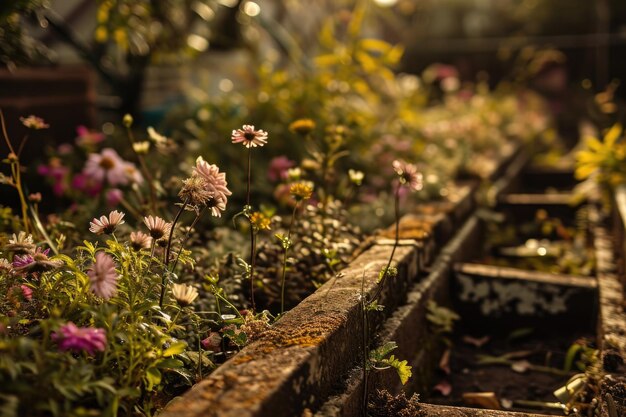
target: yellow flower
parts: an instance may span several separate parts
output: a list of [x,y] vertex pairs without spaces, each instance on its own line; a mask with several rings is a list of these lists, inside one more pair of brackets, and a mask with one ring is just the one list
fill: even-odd
[[290,193],[293,198],[297,201],[307,200],[307,199],[311,198],[313,190],[313,185],[309,182],[297,182],[299,183],[292,184],[290,188]]
[[253,212],[250,216],[250,222],[256,230],[271,230],[271,219],[267,216],[261,212]]
[[577,153],[576,158],[576,169],[575,174],[576,178],[581,180],[590,177],[593,173],[598,172],[605,178],[609,178],[611,183],[615,183],[626,175],[624,163],[626,160],[626,143],[619,140],[622,136],[622,126],[616,123],[604,136],[602,141],[593,137],[586,137],[584,142],[585,148]]
[[294,133],[297,133],[302,135],[306,135],[314,130],[316,126],[315,122],[311,119],[299,119],[289,124],[289,130]]

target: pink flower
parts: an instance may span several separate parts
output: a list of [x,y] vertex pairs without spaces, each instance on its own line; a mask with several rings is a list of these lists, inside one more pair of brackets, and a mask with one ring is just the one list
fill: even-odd
[[231,137],[232,143],[241,143],[247,148],[260,146],[261,147],[267,143],[268,133],[262,130],[255,130],[254,125],[243,125],[242,129],[233,130]]
[[206,189],[212,193],[212,197],[206,202],[207,207],[211,208],[212,215],[216,217],[221,217],[221,211],[225,210],[228,196],[232,195],[232,193],[227,187],[226,174],[219,172],[219,167],[213,164],[209,164],[200,157],[196,161],[196,166],[192,175],[200,177],[205,181]]
[[85,193],[89,196],[94,197],[99,195],[102,189],[102,184],[89,177],[83,173],[78,173],[80,174],[76,174],[72,180],[72,187]]
[[100,328],[82,327],[77,327],[73,322],[70,322],[60,327],[59,331],[52,334],[52,338],[58,345],[60,351],[70,351],[79,352],[84,351],[91,355],[98,351],[104,351],[106,348],[106,333],[104,329]]
[[63,265],[63,262],[58,260],[49,260],[48,255],[50,249],[43,250],[38,246],[35,251],[29,254],[23,255],[15,255],[12,265],[17,272],[43,272],[58,268]]
[[37,169],[38,173],[43,176],[51,178],[53,183],[53,193],[57,196],[61,196],[65,193],[66,189],[66,177],[69,171],[67,167],[63,166],[60,160],[56,158],[50,159],[49,165],[40,165]]
[[267,174],[270,181],[274,181],[275,182],[281,180],[286,180],[288,176],[287,172],[289,168],[295,167],[295,162],[289,159],[283,155],[274,158],[270,161]]
[[23,284],[20,287],[22,294],[27,301],[31,301],[33,292],[31,288]]
[[104,148],[100,154],[94,153],[89,154],[88,160],[82,172],[89,178],[96,181],[101,184],[106,181],[110,186],[125,185],[131,182],[141,183],[143,179],[137,170],[134,164],[123,160],[116,151],[110,148]]
[[123,193],[120,189],[116,188],[115,188],[108,190],[106,193],[106,201],[109,206],[114,207],[116,206],[122,201],[123,197]]
[[394,160],[392,164],[394,170],[399,178],[400,184],[406,185],[411,189],[415,191],[420,191],[423,187],[423,175],[417,171],[417,167],[415,165],[407,163],[401,160]]
[[202,340],[201,343],[204,349],[215,352],[221,352],[222,339],[221,335],[217,332],[211,332],[208,337]]
[[96,131],[90,131],[86,126],[80,125],[76,127],[77,136],[75,140],[77,145],[83,147],[90,147],[96,145],[104,140],[104,134]]
[[96,253],[94,263],[87,273],[90,279],[91,285],[91,289],[95,295],[99,296],[105,299],[109,299],[117,293],[117,280],[120,278],[116,271],[116,264],[111,256],[102,251]]
[[90,226],[89,230],[93,233],[98,235],[103,234],[112,234],[118,226],[124,223],[123,218],[126,214],[116,210],[109,213],[108,217],[103,215],[99,219],[95,218],[90,222]]

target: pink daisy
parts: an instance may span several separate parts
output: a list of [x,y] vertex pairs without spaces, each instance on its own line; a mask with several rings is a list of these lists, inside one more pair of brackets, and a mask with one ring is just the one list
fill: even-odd
[[117,291],[117,280],[120,278],[116,271],[116,265],[113,258],[109,255],[102,251],[96,252],[94,265],[86,272],[90,279],[91,285],[91,289],[94,293],[96,295],[105,299],[110,299]]
[[120,225],[124,223],[123,219],[125,215],[125,213],[116,210],[109,213],[108,217],[103,215],[99,219],[95,218],[90,222],[90,226],[89,230],[93,233],[98,235],[105,234],[112,234],[116,229]]
[[232,143],[241,143],[247,148],[260,146],[261,147],[267,143],[268,135],[266,131],[260,130],[255,130],[254,125],[243,125],[242,129],[233,130],[231,137]]
[[411,189],[415,191],[420,191],[423,187],[423,175],[417,171],[417,167],[415,165],[407,163],[401,160],[394,160],[392,164],[394,170],[399,177],[400,182],[402,185],[406,185]]

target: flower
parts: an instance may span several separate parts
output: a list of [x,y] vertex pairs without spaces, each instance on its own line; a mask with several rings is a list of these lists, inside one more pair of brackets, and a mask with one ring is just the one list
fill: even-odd
[[262,212],[252,212],[249,219],[253,227],[257,230],[271,230],[271,219]]
[[50,127],[42,118],[32,115],[27,116],[29,117],[20,117],[20,120],[24,126],[30,129],[36,130],[40,130],[49,128]]
[[193,176],[198,176],[205,180],[205,184],[206,190],[210,191],[212,195],[205,203],[208,208],[211,208],[212,215],[216,217],[221,217],[221,212],[225,210],[227,202],[227,197],[233,193],[227,188],[226,173],[219,173],[219,166],[212,164],[208,164],[202,157],[198,157],[196,161],[196,166],[193,172]]
[[25,300],[30,301],[32,300],[32,296],[33,292],[31,288],[26,285],[22,284],[20,287],[21,292]]
[[90,222],[90,226],[89,230],[93,233],[98,235],[105,234],[112,234],[116,229],[120,225],[124,223],[123,218],[126,214],[116,210],[109,213],[108,217],[103,215],[99,219],[95,218]]
[[268,133],[262,130],[255,130],[254,125],[243,125],[242,129],[233,130],[231,137],[232,143],[241,143],[247,148],[260,146],[261,147],[267,143]]
[[33,203],[39,203],[42,201],[42,197],[41,193],[37,192],[38,193],[32,193],[28,195],[28,200]]
[[123,193],[120,189],[116,188],[111,188],[113,189],[109,189],[106,193],[106,202],[108,206],[114,207],[118,205],[123,199]]
[[274,158],[270,161],[267,174],[269,180],[274,182],[287,179],[287,170],[295,166],[295,162],[289,159],[283,155]]
[[195,174],[183,181],[183,186],[178,194],[182,201],[188,201],[191,205],[201,206],[206,205],[209,199],[213,198],[214,192],[209,187],[205,178]]
[[190,305],[197,298],[199,294],[196,288],[186,284],[172,284],[172,293],[177,302],[179,306],[184,307]]
[[148,153],[150,146],[150,142],[148,141],[139,141],[141,142],[137,142],[133,143],[133,150],[138,154],[144,154]]
[[349,169],[348,173],[350,181],[354,184],[354,185],[359,186],[361,185],[364,178],[364,173],[360,171],[352,170],[354,169]]
[[144,217],[144,222],[149,230],[150,235],[153,239],[157,240],[169,233],[171,227],[171,223],[166,222],[165,220],[157,216],[151,216]]
[[312,183],[306,182],[299,182],[291,185],[289,190],[290,194],[296,201],[300,201],[309,199],[312,195],[313,189]]
[[58,345],[60,351],[72,351],[77,352],[84,351],[91,355],[98,351],[104,351],[106,348],[106,334],[105,330],[101,328],[83,327],[77,327],[73,322],[69,322],[60,327],[59,331],[52,334],[52,338]]
[[131,182],[141,183],[143,179],[136,169],[134,164],[123,160],[114,149],[108,148],[104,148],[101,153],[93,153],[89,154],[88,159],[83,170],[84,174],[91,179],[101,183],[106,180],[110,186],[125,185]]
[[13,273],[13,265],[5,258],[0,258],[0,273],[4,273],[11,274]]
[[287,171],[287,178],[291,181],[299,181],[302,175],[302,171],[300,168],[296,167],[297,168],[289,168]]
[[127,128],[130,128],[133,124],[134,120],[131,114],[125,114],[122,120],[123,121],[123,125]]
[[63,262],[58,260],[49,260],[48,255],[50,249],[43,250],[38,247],[34,252],[22,256],[18,255],[15,256],[12,264],[17,272],[44,272],[58,268],[63,265]]
[[131,232],[130,237],[130,243],[132,248],[136,251],[138,251],[142,249],[146,249],[151,247],[152,241],[152,237],[140,231]]
[[27,234],[23,231],[20,231],[17,235],[13,234],[5,248],[7,251],[11,251],[17,254],[26,254],[31,252],[35,250],[35,245],[31,234]]
[[300,134],[305,135],[309,133],[314,130],[316,126],[315,122],[311,119],[299,119],[289,124],[289,131]]
[[104,134],[100,132],[95,131],[91,131],[86,127],[82,125],[78,125],[76,129],[77,135],[75,141],[78,146],[86,148],[90,148],[103,141],[104,139]]
[[222,336],[217,332],[211,332],[208,337],[201,341],[202,347],[206,350],[217,352],[221,351],[222,340]]
[[53,182],[53,191],[56,196],[62,196],[67,188],[66,182],[66,178],[69,171],[68,167],[64,166],[59,158],[51,158],[48,165],[42,165],[38,166],[37,170],[40,175],[51,178]]
[[155,144],[159,145],[163,145],[167,143],[168,139],[167,137],[160,134],[152,127],[147,127],[147,132],[150,138]]
[[92,292],[96,295],[105,299],[110,299],[117,291],[117,280],[120,278],[116,271],[116,265],[113,258],[109,255],[102,251],[98,251],[95,256],[95,261],[92,266],[87,272],[90,280]]
[[411,189],[415,191],[420,191],[423,187],[423,175],[417,171],[417,167],[415,165],[407,163],[401,160],[394,160],[392,164],[394,170],[399,177],[400,184],[406,185]]

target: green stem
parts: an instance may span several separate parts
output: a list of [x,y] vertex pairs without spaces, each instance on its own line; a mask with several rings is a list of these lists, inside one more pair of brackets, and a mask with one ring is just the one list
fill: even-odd
[[284,306],[285,284],[287,259],[288,250],[291,245],[290,240],[291,235],[296,213],[300,201],[296,201],[293,209],[287,236],[287,242],[283,244],[284,251],[283,256],[283,260],[281,280],[281,307],[280,314],[282,315],[284,312]]
[[381,293],[384,287],[384,283],[386,279],[389,274],[389,269],[393,260],[395,253],[399,243],[399,232],[400,212],[399,208],[400,192],[401,185],[402,184],[398,183],[395,193],[394,205],[395,217],[395,238],[394,245],[387,264],[384,271],[383,275],[378,285],[374,296],[370,299],[368,303],[370,304],[377,300]]
[[191,232],[202,215],[206,209],[205,205],[202,210],[197,214],[190,226],[188,231],[185,236],[177,253],[176,258],[171,269],[172,273],[175,270],[184,246],[185,246],[190,236]]
[[182,213],[186,207],[188,203],[189,199],[186,199],[174,219],[171,226],[167,244],[164,257],[164,270],[162,275],[161,290],[159,302],[159,305],[162,309],[165,294],[167,286],[167,273],[169,272],[167,267],[169,262],[169,257],[171,249],[172,239],[174,233],[175,227]]

